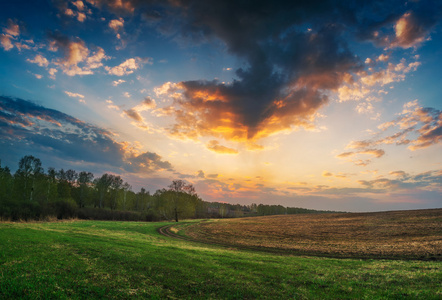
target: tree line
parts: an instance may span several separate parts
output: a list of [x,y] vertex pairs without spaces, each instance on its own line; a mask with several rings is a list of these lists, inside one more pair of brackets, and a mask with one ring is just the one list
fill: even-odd
[[49,168],[44,172],[40,159],[28,155],[20,159],[17,171],[12,175],[9,168],[0,166],[0,219],[5,220],[42,220],[55,217],[59,219],[78,217],[96,219],[120,219],[153,221],[203,217],[203,210],[204,204],[192,185],[180,180],[176,180],[167,188],[158,190],[152,195],[144,188],[135,194],[130,184],[126,182],[118,175],[105,173],[99,177],[90,172]]
[[74,218],[108,220],[156,221],[165,220],[174,220],[178,222],[180,219],[212,217],[216,218],[295,213],[310,213],[318,211],[296,208],[287,208],[280,205],[235,205],[224,203],[214,203],[203,201],[197,194],[193,185],[181,180],[174,180],[167,188],[159,189],[153,195],[143,187],[139,192],[134,192],[130,184],[126,182],[118,175],[106,173],[97,178],[92,172],[48,168],[45,173],[40,159],[28,154],[19,160],[17,171],[13,175],[8,167],[2,167],[0,162],[0,220],[42,220]]

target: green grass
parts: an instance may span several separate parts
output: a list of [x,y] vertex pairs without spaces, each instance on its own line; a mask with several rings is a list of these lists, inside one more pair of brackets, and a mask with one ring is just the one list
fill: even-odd
[[45,299],[135,298],[162,299],[168,298],[191,299],[205,298],[216,299],[402,299],[442,299],[442,262],[422,261],[336,259],[312,257],[283,256],[259,252],[233,250],[176,240],[159,235],[155,229],[171,223],[156,223],[77,221],[73,222],[0,224],[0,298]]

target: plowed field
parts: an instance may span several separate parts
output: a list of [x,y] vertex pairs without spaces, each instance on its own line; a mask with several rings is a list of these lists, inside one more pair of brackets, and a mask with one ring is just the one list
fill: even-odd
[[442,260],[442,209],[401,211],[370,213],[365,213],[286,215],[233,219],[218,220],[207,222],[202,222],[186,227],[185,234],[190,238],[208,243],[214,243],[243,248],[250,248],[288,253],[337,257],[417,259]]

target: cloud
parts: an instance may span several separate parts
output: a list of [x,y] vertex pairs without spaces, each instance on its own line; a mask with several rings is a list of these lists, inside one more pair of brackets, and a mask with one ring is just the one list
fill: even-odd
[[326,171],[323,171],[322,176],[325,177],[331,177],[342,178],[340,179],[345,178],[347,178],[351,176],[353,174],[342,173],[340,172],[336,174]]
[[[356,111],[359,113],[374,113],[375,111],[372,102],[378,100],[373,94],[373,87],[377,87],[382,88],[383,86],[398,82],[404,81],[407,74],[416,70],[422,64],[416,60],[409,62],[403,58],[396,64],[389,62],[386,67],[382,66],[376,67],[371,67],[367,70],[357,72],[352,78],[347,80],[342,86],[338,88],[337,95],[340,102],[355,100],[357,101],[366,100],[357,106]],[[375,60],[381,60],[386,61],[389,57],[382,54]]]
[[[336,157],[341,159],[345,159],[353,163],[358,166],[366,166],[371,163],[371,159],[360,159],[360,155],[367,155],[372,156],[375,158],[380,158],[385,155],[385,151],[381,149],[361,149],[357,151],[356,151],[343,152],[343,153],[337,155]],[[360,147],[363,148],[365,147]]]
[[80,39],[71,40],[67,37],[56,32],[50,34],[51,41],[50,46],[53,51],[58,51],[60,48],[65,56],[56,60],[54,64],[60,67],[63,71],[63,72],[69,76],[82,75],[90,75],[94,73],[94,70],[103,66],[102,61],[111,58],[106,56],[104,50],[98,46],[96,49],[91,55],[91,52],[84,42]]
[[[328,102],[330,93],[339,91],[341,99],[356,97],[360,100],[368,94],[374,85],[383,85],[404,80],[404,74],[415,69],[420,63],[411,62],[399,70],[395,64],[364,73],[365,65],[350,49],[349,42],[373,40],[377,46],[391,45],[393,40],[381,40],[394,34],[397,45],[416,44],[420,36],[426,35],[438,19],[439,6],[429,13],[431,21],[426,21],[421,9],[430,5],[416,1],[407,6],[399,1],[386,5],[379,1],[363,2],[351,7],[346,4],[338,4],[334,1],[321,1],[320,5],[312,5],[308,2],[297,1],[287,2],[277,1],[270,4],[266,2],[192,1],[163,2],[155,7],[136,1],[125,2],[137,12],[143,15],[152,10],[156,11],[155,27],[167,37],[173,36],[176,41],[184,45],[189,44],[207,43],[217,40],[223,42],[228,52],[239,59],[244,67],[236,68],[234,81],[225,83],[214,80],[198,80],[175,82],[175,88],[170,88],[168,96],[173,102],[175,123],[169,132],[179,137],[193,139],[207,136],[241,142],[263,138],[281,131],[291,131],[299,128],[314,129],[318,110]],[[359,112],[374,114],[374,119],[379,117],[373,105],[366,103],[358,107]],[[369,60],[386,62],[389,56],[385,54]]]
[[415,13],[407,12],[397,21],[394,27],[395,31],[395,38],[393,42],[392,41],[392,46],[396,46],[404,48],[409,48],[414,46],[424,41],[429,31],[428,24],[425,24],[425,22],[420,22],[424,20],[419,20]]
[[206,145],[207,149],[208,149],[217,153],[224,154],[238,154],[238,151],[234,149],[226,147],[227,146],[220,145],[218,141],[214,140],[212,140]]
[[[333,51],[337,51],[337,44],[330,44],[329,53],[315,47],[313,43],[321,43],[321,39],[329,39],[328,33],[322,33],[312,37],[301,35],[299,38],[305,46],[301,51],[310,52],[315,59],[307,62],[294,61],[291,65],[277,60],[268,63],[265,56],[258,60],[248,62],[252,65],[247,69],[237,69],[236,74],[239,79],[227,84],[214,81],[193,81],[181,82],[179,86],[180,90],[170,91],[174,94],[181,92],[182,97],[175,101],[177,123],[171,133],[183,136],[205,136],[209,135],[221,137],[229,140],[242,141],[258,139],[283,130],[292,130],[297,127],[314,128],[315,112],[328,101],[327,95],[321,91],[337,89],[348,72],[356,69],[360,66],[355,59],[345,54],[339,55],[332,64],[326,63],[328,54],[333,55]],[[295,51],[294,48],[299,46],[297,42],[291,44],[288,40],[289,46],[287,52]],[[276,72],[274,68],[282,68],[283,73]],[[280,54],[290,56],[289,52]]]
[[[362,64],[349,49],[341,33],[342,27],[332,25],[325,20],[338,19],[335,15],[331,17],[326,13],[328,9],[335,11],[332,2],[324,1],[318,9],[299,2],[270,5],[266,3],[238,3],[234,5],[223,2],[191,2],[178,4],[178,17],[174,15],[181,29],[182,38],[194,41],[209,41],[217,38],[224,42],[229,52],[244,61],[246,66],[235,70],[236,78],[230,83],[202,80],[188,81],[177,83],[180,90],[170,90],[170,96],[180,92],[181,97],[174,102],[176,122],[170,133],[183,137],[213,136],[235,141],[244,141],[262,138],[278,132],[303,127],[309,129],[313,129],[317,110],[328,102],[328,92],[336,90],[352,72],[362,69]],[[312,22],[314,30],[306,31],[297,26],[304,22]],[[234,8],[235,14],[230,14]],[[302,17],[298,11],[303,11]]]
[[145,97],[143,101],[139,104],[132,108],[128,110],[125,110],[124,113],[129,117],[133,119],[138,122],[144,122],[144,118],[138,113],[145,111],[150,110],[155,108],[156,106],[155,100],[149,97]]
[[143,101],[139,104],[132,108],[127,110],[124,110],[122,115],[128,117],[133,120],[132,125],[133,125],[140,129],[145,130],[150,130],[152,126],[152,125],[145,121],[143,117],[140,113],[144,111],[152,110],[156,107],[156,103],[155,100],[149,97],[145,97]]
[[199,170],[197,174],[197,177],[200,178],[205,178],[205,175],[203,171],[201,170]]
[[37,64],[41,67],[47,67],[49,64],[48,60],[44,57],[42,55],[38,54],[39,55],[36,55],[34,59],[27,59],[28,62]]
[[91,14],[91,10],[87,10],[87,8],[86,4],[82,1],[78,0],[78,1],[67,2],[59,1],[55,2],[56,5],[61,13],[66,16],[71,17],[71,18],[76,17],[77,21],[81,22],[85,21],[87,17],[86,14]]
[[137,173],[141,172],[145,172],[150,173],[160,171],[173,171],[172,165],[167,161],[163,161],[161,156],[155,153],[150,152],[146,152],[139,155],[135,155],[129,158],[128,159],[128,166],[126,166],[126,170]]
[[118,111],[120,110],[120,106],[119,108],[118,106],[114,104],[112,100],[108,99],[109,100],[106,100],[107,105],[108,103],[107,107],[110,109],[113,109]]
[[14,21],[10,19],[9,18],[7,24],[9,25],[3,29],[3,32],[8,35],[10,36],[17,37],[20,35],[20,28],[18,24]]
[[74,93],[67,91],[65,91],[65,95],[66,93],[69,97],[78,98],[78,100],[80,103],[84,103],[85,105],[86,101],[84,99],[84,95],[78,93]]
[[363,25],[360,29],[358,35],[363,40],[370,40],[377,46],[389,48],[396,48],[398,47],[406,49],[412,47],[416,47],[428,38],[433,28],[441,20],[442,4],[438,1],[412,1],[405,4],[398,1],[389,1],[388,5],[377,6],[374,0],[371,12],[381,17],[378,20],[374,19],[368,19],[364,20]]
[[358,149],[368,147],[372,145],[372,142],[368,141],[351,141],[346,147],[346,148],[353,149]]
[[420,106],[417,100],[404,104],[404,108],[397,119],[391,122],[386,122],[380,125],[379,124],[380,133],[390,132],[395,129],[399,129],[397,132],[377,140],[369,141],[363,141],[364,144],[385,144],[408,145],[409,150],[415,150],[425,148],[440,143],[442,140],[442,111],[437,109],[428,107],[426,108]]
[[81,161],[86,164],[101,166],[106,169],[110,166],[120,171],[151,173],[172,170],[173,166],[168,162],[163,160],[161,156],[152,152],[141,152],[126,142],[116,140],[114,134],[110,131],[84,122],[71,116],[52,109],[46,108],[25,100],[0,96],[0,156],[4,157],[13,155],[22,156],[29,153],[45,155],[49,157],[55,157],[67,161]]
[[106,66],[105,68],[108,73],[112,75],[121,76],[123,76],[131,74],[136,70],[140,68],[145,64],[148,63],[148,64],[152,64],[152,60],[153,59],[149,58],[142,59],[138,57],[134,58],[132,58],[128,59],[119,65],[111,68],[111,67]]
[[383,156],[385,153],[385,151],[381,149],[365,149],[367,150],[363,150],[356,152],[360,154],[365,154],[374,156],[375,158],[379,158]]
[[0,35],[0,43],[4,50],[8,51],[15,47],[14,46],[11,41],[11,37],[9,35],[1,34]]
[[109,22],[108,26],[116,32],[120,31],[119,30],[124,28],[124,19],[122,18],[118,18],[120,19],[114,19]]
[[397,177],[403,177],[403,178],[408,176],[408,174],[406,172],[402,171],[392,171],[388,173],[390,174],[388,175],[391,175]]
[[137,111],[133,109],[128,109],[130,110],[124,110],[124,114],[125,114],[130,118],[138,122],[143,122],[144,120]]
[[380,61],[384,62],[389,60],[388,59],[390,58],[390,56],[385,54],[381,54],[377,59],[376,57],[376,61]]
[[442,170],[434,170],[414,175],[410,175],[402,171],[389,172],[393,177],[394,175],[395,179],[391,179],[383,177],[368,181],[364,180],[357,181],[362,185],[363,185],[371,189],[376,188],[380,189],[395,190],[407,189],[409,190],[418,189],[422,188],[423,189],[442,192],[442,188],[441,184],[442,180]]
[[84,95],[78,93],[74,93],[67,91],[65,91],[65,95],[66,94],[70,97],[78,98],[83,99],[84,99]]
[[[100,8],[104,6],[106,6],[111,9],[114,13],[133,13],[135,9],[135,7],[134,9],[135,3],[132,2],[136,2],[138,1],[118,0],[84,0],[89,3],[91,3],[90,4]],[[136,4],[140,4],[143,6],[140,2]]]
[[95,69],[103,66],[103,65],[102,61],[105,60],[110,59],[110,57],[106,56],[104,51],[102,48],[98,47],[97,46],[97,50],[92,54],[94,55],[87,57],[86,62],[86,64],[87,68],[91,69]]
[[54,68],[50,68],[48,71],[48,73],[51,75],[49,76],[50,78],[55,80],[56,76],[55,75],[58,71],[58,70]]
[[112,84],[113,86],[117,86],[121,84],[127,82],[125,80],[119,79],[120,80],[113,81]]
[[403,104],[403,110],[395,120],[383,123],[378,126],[379,131],[374,133],[377,138],[369,140],[353,141],[346,146],[347,149],[352,149],[355,151],[348,151],[337,155],[337,158],[346,159],[358,165],[365,166],[371,161],[369,160],[352,159],[357,155],[362,154],[371,155],[377,159],[385,155],[385,151],[381,149],[377,149],[372,147],[378,147],[382,145],[389,145],[394,144],[398,146],[402,146],[407,145],[409,149],[413,151],[429,147],[438,144],[442,142],[442,111],[429,107],[425,108],[420,106],[417,100]]
[[84,21],[86,18],[86,14],[79,12],[78,11],[77,20],[80,22],[84,22]]
[[85,9],[85,6],[83,2],[79,0],[76,1],[71,2],[71,4],[75,6],[79,11],[81,11]]
[[355,155],[355,152],[349,151],[351,152],[344,152],[340,154],[337,155],[337,157],[342,158],[350,157]]
[[68,8],[64,11],[64,13],[65,15],[70,16],[75,16],[75,14],[73,10]]
[[145,97],[143,101],[138,105],[135,108],[139,111],[143,111],[153,109],[156,107],[156,103],[155,100],[149,97]]
[[12,41],[17,39],[19,37],[20,33],[20,26],[14,21],[10,19],[9,18],[7,22],[7,26],[2,29],[3,34],[0,34],[0,43],[2,47],[5,51],[8,51],[15,47],[14,46],[12,42]]

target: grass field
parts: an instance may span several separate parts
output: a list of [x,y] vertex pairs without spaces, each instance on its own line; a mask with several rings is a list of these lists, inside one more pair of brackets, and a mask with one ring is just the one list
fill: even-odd
[[357,299],[442,299],[442,266],[440,261],[358,259],[344,259],[283,255],[250,250],[238,250],[212,245],[206,245],[164,237],[157,232],[158,228],[172,223],[107,222],[102,221],[74,221],[47,223],[0,223],[0,298],[5,299],[67,299],[111,298],[116,299],[138,298],[157,299]]

